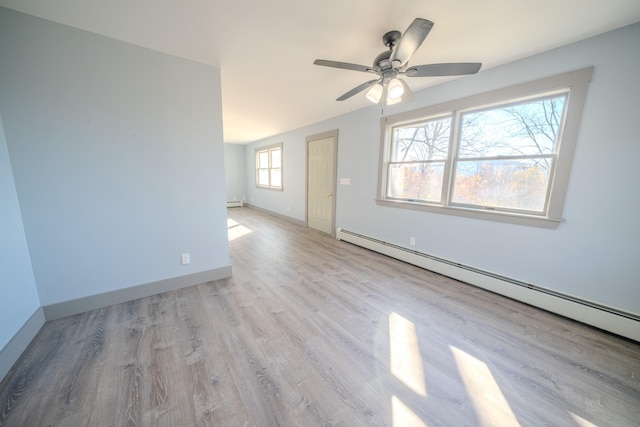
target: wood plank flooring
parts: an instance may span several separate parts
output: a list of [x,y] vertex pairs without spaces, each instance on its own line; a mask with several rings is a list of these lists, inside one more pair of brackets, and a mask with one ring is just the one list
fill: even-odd
[[640,426],[640,344],[592,328],[357,247],[248,208],[229,209],[233,277],[96,310],[46,323],[31,345],[0,384],[0,426],[504,426]]

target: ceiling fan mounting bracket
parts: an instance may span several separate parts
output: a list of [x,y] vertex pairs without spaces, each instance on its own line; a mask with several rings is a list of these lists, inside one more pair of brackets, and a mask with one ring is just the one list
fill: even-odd
[[397,41],[401,39],[402,35],[401,31],[397,31],[393,30],[395,31],[390,31],[384,34],[382,38],[383,44],[390,49],[391,49],[396,45]]

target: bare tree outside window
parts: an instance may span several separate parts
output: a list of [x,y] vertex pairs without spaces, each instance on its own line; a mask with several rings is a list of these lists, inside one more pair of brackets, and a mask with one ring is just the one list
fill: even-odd
[[388,194],[392,197],[421,201],[433,201],[437,202],[441,201],[445,162],[448,156],[451,124],[451,116],[434,119],[415,125],[397,127],[393,129],[393,142],[391,148],[391,162],[389,162],[389,181]]
[[593,73],[593,66],[522,83],[387,116],[381,119],[382,135],[382,154],[376,203],[385,206],[549,228],[555,228],[563,221],[562,217],[587,89]]
[[544,211],[553,167],[557,151],[558,137],[561,127],[566,94],[554,96],[475,112],[462,113],[460,139],[457,161],[455,165],[455,183],[453,189],[452,203],[457,203],[483,206],[489,208],[500,208],[540,212]]

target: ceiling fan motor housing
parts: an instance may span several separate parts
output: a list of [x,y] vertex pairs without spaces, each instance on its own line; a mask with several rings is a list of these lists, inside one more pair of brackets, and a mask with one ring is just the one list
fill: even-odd
[[389,50],[381,53],[374,59],[373,66],[377,69],[381,71],[383,71],[392,67],[391,61],[389,59],[391,54],[391,50]]

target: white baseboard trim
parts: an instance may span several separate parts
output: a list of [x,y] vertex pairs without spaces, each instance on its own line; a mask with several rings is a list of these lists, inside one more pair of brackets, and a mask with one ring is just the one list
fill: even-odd
[[230,265],[210,270],[149,283],[72,300],[54,304],[43,306],[45,319],[48,321],[93,310],[158,294],[194,285],[230,277],[232,273],[232,269]]
[[505,296],[624,337],[640,342],[640,315],[542,287],[467,266],[373,238],[346,230],[338,228],[336,234],[336,239],[343,240],[408,263]]
[[24,351],[35,337],[45,322],[45,315],[42,307],[39,307],[34,313],[4,347],[0,351],[0,382],[20,357]]
[[292,217],[288,216],[256,206],[255,205],[245,204],[246,207],[259,211],[266,214],[286,221],[295,225],[303,227],[307,227],[307,223],[305,221],[296,219]]

